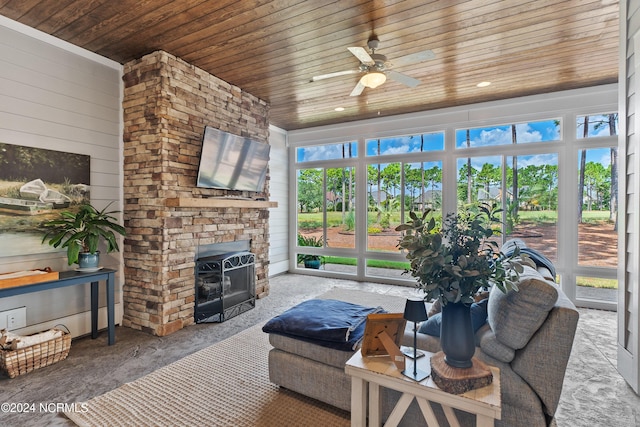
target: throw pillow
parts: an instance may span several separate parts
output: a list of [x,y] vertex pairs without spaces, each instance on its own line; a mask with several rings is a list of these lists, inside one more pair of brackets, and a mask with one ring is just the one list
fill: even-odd
[[558,293],[555,287],[542,278],[540,274],[531,267],[525,266],[518,283],[519,291],[505,294],[495,287],[491,290],[488,302],[488,322],[496,337],[501,343],[515,350],[523,348],[546,319],[549,311],[553,308],[558,297]]
[[502,362],[506,363],[510,363],[514,359],[515,355],[515,350],[505,345],[498,341],[493,331],[489,331],[481,336],[480,345],[484,353]]
[[[483,300],[472,304],[470,308],[471,317],[471,321],[474,333],[487,322],[487,311],[488,299]],[[427,321],[423,322],[419,327],[418,332],[436,337],[440,337],[441,325],[441,313],[439,312],[430,317]]]

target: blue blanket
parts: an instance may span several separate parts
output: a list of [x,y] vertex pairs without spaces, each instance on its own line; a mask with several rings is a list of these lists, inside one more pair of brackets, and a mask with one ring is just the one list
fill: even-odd
[[370,314],[384,311],[381,307],[367,307],[342,301],[327,299],[313,299],[301,303],[268,321],[262,328],[264,332],[281,334],[328,347],[344,350],[356,350],[363,336],[366,318]]
[[556,272],[554,264],[545,256],[537,250],[527,247],[526,243],[519,239],[512,239],[504,243],[502,248],[502,252],[507,256],[511,256],[515,250],[516,247],[519,247],[521,253],[526,254],[532,259],[536,266],[543,267],[547,268],[550,272],[553,277],[556,277]]

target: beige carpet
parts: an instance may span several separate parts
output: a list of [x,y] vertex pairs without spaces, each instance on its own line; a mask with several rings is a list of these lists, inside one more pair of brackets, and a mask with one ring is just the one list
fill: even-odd
[[[271,348],[267,334],[263,333],[259,324],[236,335],[186,357],[139,379],[86,402],[86,412],[65,412],[66,416],[80,426],[191,426],[196,425],[219,426],[321,426],[350,426],[349,413],[278,387],[268,380],[268,352]],[[401,298],[352,290],[337,289],[322,296],[370,305],[378,305],[383,301],[385,307],[402,307],[405,300]]]

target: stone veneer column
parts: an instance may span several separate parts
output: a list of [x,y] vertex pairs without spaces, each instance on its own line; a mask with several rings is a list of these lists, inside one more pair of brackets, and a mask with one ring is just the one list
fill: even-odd
[[[166,198],[224,196],[228,191],[196,188],[196,178],[204,126],[209,125],[268,144],[268,107],[265,102],[163,51],[157,51],[124,65],[124,219],[128,234],[123,251],[125,264],[124,311],[123,325],[161,336],[171,333],[193,323],[195,290],[194,271],[197,245],[250,239],[252,252],[256,254],[256,292],[258,297],[268,296],[268,210],[241,208],[185,208],[167,207]],[[266,188],[261,197],[268,198],[268,179]],[[242,192],[231,192],[238,196],[250,196]]]

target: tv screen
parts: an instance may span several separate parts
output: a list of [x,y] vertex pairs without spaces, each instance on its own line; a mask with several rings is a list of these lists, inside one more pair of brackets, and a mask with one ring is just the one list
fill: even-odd
[[269,158],[270,146],[265,143],[260,143],[247,138],[231,134],[206,125],[204,134],[196,187],[262,192],[264,188]]

